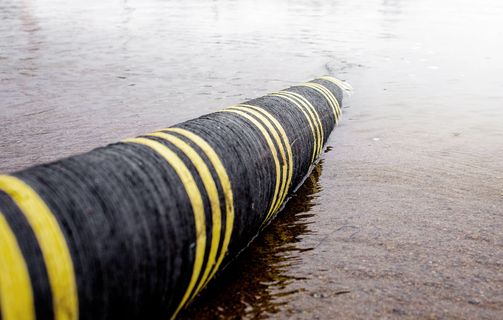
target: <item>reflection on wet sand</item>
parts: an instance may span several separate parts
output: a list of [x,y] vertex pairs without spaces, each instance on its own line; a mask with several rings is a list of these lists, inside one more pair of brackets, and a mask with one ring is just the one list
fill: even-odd
[[313,233],[309,226],[313,220],[313,214],[309,212],[314,205],[313,201],[321,190],[318,180],[322,171],[322,162],[320,162],[289,202],[284,209],[238,258],[229,265],[224,271],[181,316],[182,319],[249,318],[263,318],[278,312],[281,305],[285,304],[285,298],[300,290],[289,290],[288,285],[299,278],[290,274],[289,268],[294,265],[300,263],[300,254],[313,249],[301,244],[302,237]]

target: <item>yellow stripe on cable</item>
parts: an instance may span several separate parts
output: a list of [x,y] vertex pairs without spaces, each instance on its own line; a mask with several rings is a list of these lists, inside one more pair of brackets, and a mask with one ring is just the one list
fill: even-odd
[[316,125],[316,127],[318,134],[319,139],[318,142],[318,146],[315,158],[317,158],[321,152],[323,146],[324,136],[324,132],[321,120],[320,119],[318,112],[316,110],[308,100],[301,95],[294,92],[288,91],[281,91],[283,92],[291,97],[292,97],[297,100],[300,104],[304,106],[312,116]]
[[311,159],[311,163],[315,161],[316,155],[316,151],[318,148],[318,143],[319,139],[318,136],[318,132],[315,128],[314,121],[301,104],[300,104],[289,96],[278,93],[273,93],[269,95],[282,98],[294,104],[304,115],[311,129],[312,134],[313,138],[313,149]]
[[47,271],[52,293],[54,315],[56,320],[69,320],[78,319],[78,298],[73,263],[64,235],[55,217],[46,204],[34,190],[27,184],[18,178],[11,176],[0,176],[0,188],[10,196],[25,216],[32,229],[40,247],[44,260]]
[[296,96],[293,92],[285,91],[281,91],[277,93],[281,95],[293,102],[302,109],[306,111],[309,116],[314,128],[316,135],[316,143],[314,146],[313,152],[312,163],[316,159],[322,146],[323,141],[322,136],[322,132],[320,129],[320,125],[318,120],[317,120],[315,111],[309,106],[311,105],[306,104]]
[[273,215],[281,206],[283,201],[286,197],[290,184],[293,171],[292,155],[290,145],[288,139],[284,130],[276,119],[272,115],[261,108],[245,104],[241,104],[231,108],[245,111],[251,113],[264,123],[269,129],[275,140],[282,157],[283,163],[282,167],[283,171],[283,180],[286,181],[280,191],[277,202],[272,211],[263,222],[268,222]]
[[331,102],[332,100],[333,105],[336,109],[338,113],[337,121],[341,116],[342,115],[342,111],[339,104],[337,99],[333,93],[327,88],[323,85],[318,83],[314,83],[313,82],[309,83],[305,83],[319,88],[326,93],[326,95]]
[[289,91],[284,91],[287,92],[293,96],[301,102],[307,109],[311,111],[314,116],[316,122],[318,126],[317,127],[319,131],[320,138],[319,143],[319,148],[316,157],[318,157],[323,147],[324,139],[324,131],[322,122],[316,109],[305,97],[297,93]]
[[314,83],[305,83],[298,86],[307,87],[313,89],[322,95],[332,109],[334,114],[335,123],[337,124],[338,123],[339,115],[339,111],[337,102],[333,102],[332,97],[330,97],[326,91],[326,88],[318,84]]
[[203,286],[205,286],[218,270],[226,254],[232,233],[234,221],[234,203],[231,183],[226,170],[222,162],[219,157],[213,149],[204,139],[192,132],[181,128],[169,128],[162,130],[164,131],[175,132],[189,139],[203,151],[210,161],[216,172],[218,177],[224,194],[226,213],[226,218],[224,238],[222,246],[216,263],[210,275]]
[[276,182],[274,190],[273,199],[270,206],[266,217],[273,211],[275,203],[276,203],[279,191],[282,187],[282,185],[287,182],[281,179],[281,169],[276,149],[270,135],[267,131],[256,119],[244,112],[236,110],[229,109],[225,109],[221,112],[228,112],[237,114],[247,119],[257,127],[264,137],[270,149],[275,164],[276,174]]
[[278,148],[279,152],[281,156],[282,164],[281,163],[282,180],[283,182],[279,191],[278,196],[275,203],[273,203],[272,208],[264,221],[267,221],[270,216],[275,212],[281,204],[282,198],[284,193],[287,188],[288,180],[288,164],[283,145],[281,140],[279,136],[271,122],[265,117],[257,111],[252,109],[246,108],[238,105],[229,108],[226,110],[239,110],[244,111],[254,116],[262,122],[267,128],[274,139]]
[[199,277],[203,262],[206,244],[206,227],[205,222],[204,207],[200,191],[191,173],[182,160],[174,152],[164,145],[158,142],[145,138],[133,138],[123,141],[127,143],[134,143],[144,145],[150,148],[163,157],[174,170],[179,177],[184,187],[192,207],[194,217],[195,225],[196,244],[195,249],[195,258],[191,278],[188,286],[177,308],[171,317],[174,319],[190,297],[197,280]]
[[0,307],[0,318],[4,320],[35,320],[35,314],[32,287],[28,269],[22,253],[20,249],[16,238],[8,223],[0,211]]
[[217,250],[220,243],[221,223],[221,212],[219,196],[216,186],[210,171],[204,160],[199,155],[194,148],[184,141],[170,133],[158,132],[157,132],[146,135],[149,136],[158,137],[171,143],[181,150],[190,160],[196,169],[202,181],[208,195],[211,209],[212,223],[210,250],[203,274],[189,299],[190,300],[197,295],[206,281],[210,272],[216,261]]
[[320,79],[326,80],[331,82],[336,85],[340,88],[348,92],[350,92],[353,90],[352,86],[348,83],[342,81],[331,76],[324,76],[319,78]]
[[264,108],[247,104],[239,104],[242,106],[253,109],[261,113],[269,119],[276,127],[280,136],[284,143],[287,152],[288,158],[288,163],[289,173],[287,183],[287,188],[285,189],[285,193],[282,198],[282,202],[288,193],[292,178],[293,174],[293,156],[290,143],[287,135],[284,129],[277,119],[269,112],[264,109]]

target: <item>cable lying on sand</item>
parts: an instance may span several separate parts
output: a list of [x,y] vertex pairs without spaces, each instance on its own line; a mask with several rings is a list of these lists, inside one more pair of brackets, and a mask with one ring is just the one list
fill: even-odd
[[340,117],[344,89],[348,89],[347,84],[331,77],[324,77],[176,125],[160,131],[114,144],[83,154],[0,177],[0,318],[4,320],[21,319],[49,319],[172,318],[199,293],[222,266],[239,253],[281,208],[287,196],[301,184]]

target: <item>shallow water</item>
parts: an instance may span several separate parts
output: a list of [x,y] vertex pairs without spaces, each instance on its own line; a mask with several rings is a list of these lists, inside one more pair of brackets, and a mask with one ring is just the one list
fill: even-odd
[[110,1],[0,0],[0,172],[7,172],[81,152],[128,137],[148,132],[328,73],[350,82],[356,91],[346,105],[344,119],[331,137],[321,166],[288,205],[283,213],[242,257],[207,290],[183,316],[187,317],[302,318],[395,318],[438,317],[503,318],[503,28],[503,4],[499,1],[432,0],[306,1]]

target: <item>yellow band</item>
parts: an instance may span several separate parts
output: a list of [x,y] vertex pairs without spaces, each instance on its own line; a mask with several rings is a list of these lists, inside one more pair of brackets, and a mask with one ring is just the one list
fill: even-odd
[[317,157],[320,154],[323,146],[324,136],[324,132],[322,123],[318,113],[316,109],[306,98],[299,94],[294,92],[287,91],[288,93],[296,98],[302,104],[307,108],[308,111],[309,109],[314,117],[317,126],[319,137],[319,145],[318,143],[319,148],[317,153]]
[[327,95],[329,99],[331,99],[335,107],[338,112],[338,119],[340,118],[342,114],[342,110],[336,96],[326,87],[323,85],[318,83],[314,83],[315,85],[319,87],[326,92]]
[[169,128],[162,130],[164,131],[175,132],[189,139],[203,151],[210,161],[216,172],[218,177],[224,194],[226,213],[226,218],[224,238],[222,246],[216,263],[210,275],[204,284],[204,287],[218,270],[227,252],[228,246],[229,245],[232,233],[234,221],[234,205],[232,188],[231,183],[226,170],[222,162],[219,157],[210,145],[203,139],[194,133],[184,129],[178,128]]
[[2,213],[0,211],[0,311],[1,319],[6,320],[31,320],[35,319],[35,312],[31,282],[27,266],[15,236]]
[[174,170],[179,177],[184,187],[192,207],[194,216],[196,240],[195,243],[195,256],[191,279],[187,288],[179,304],[172,317],[173,320],[178,313],[189,299],[201,271],[204,257],[206,242],[206,227],[205,222],[204,207],[200,191],[191,173],[185,164],[174,152],[164,145],[158,142],[145,138],[134,138],[123,141],[127,143],[134,143],[144,145],[150,148],[163,157]]
[[313,147],[313,153],[311,161],[312,164],[319,154],[322,147],[323,141],[323,131],[321,128],[321,122],[316,111],[308,101],[300,95],[293,92],[287,91],[281,91],[276,94],[285,98],[293,103],[299,108],[307,111],[309,122],[310,120],[314,129],[315,135],[315,143]]
[[337,100],[329,90],[323,86],[319,84],[315,83],[306,83],[299,85],[302,86],[307,87],[315,90],[323,96],[329,105],[332,109],[333,110],[335,123],[337,124],[340,116],[340,110],[339,105]]
[[[241,104],[233,108],[235,108],[248,111],[254,115],[270,128],[270,130],[279,148],[283,161],[284,180],[286,177],[286,182],[275,207],[272,213],[276,212],[281,206],[288,193],[293,173],[293,160],[291,148],[288,137],[284,129],[274,116],[261,107],[245,104]],[[265,221],[266,223],[274,214],[270,214]],[[286,148],[286,157],[285,154],[285,150]]]
[[329,81],[336,85],[340,88],[348,92],[350,92],[353,90],[352,86],[348,83],[335,78],[330,76],[326,76],[318,78],[321,79]]
[[0,188],[10,196],[25,216],[32,229],[40,247],[44,260],[47,271],[52,293],[54,314],[56,320],[73,319],[78,319],[78,297],[73,264],[69,250],[64,236],[56,219],[46,204],[40,197],[31,187],[21,180],[12,176],[0,176]]
[[147,135],[158,137],[171,143],[181,150],[191,161],[200,176],[209,199],[211,208],[212,220],[212,225],[210,250],[204,271],[190,298],[191,300],[200,291],[216,261],[215,262],[218,247],[220,242],[221,224],[221,213],[220,202],[217,188],[210,171],[208,167],[204,161],[194,149],[187,143],[173,134],[161,132],[158,132]]
[[318,147],[318,132],[315,128],[314,121],[301,104],[300,104],[294,99],[287,95],[286,95],[279,93],[273,93],[269,95],[282,98],[294,104],[304,115],[307,121],[312,133],[313,139],[313,150],[311,159],[311,163],[315,161],[316,155],[316,151]]
[[306,98],[299,94],[294,92],[289,91],[285,91],[287,92],[294,97],[309,110],[311,111],[314,116],[315,122],[317,125],[318,132],[319,136],[319,142],[316,157],[318,157],[322,150],[323,146],[324,136],[324,132],[322,123],[318,113],[316,109]]
[[251,114],[261,121],[267,128],[274,139],[278,148],[281,158],[282,162],[281,167],[282,180],[283,182],[279,191],[277,199],[276,197],[276,202],[272,204],[265,221],[267,221],[269,217],[273,215],[281,204],[283,195],[287,189],[288,177],[288,173],[289,169],[287,160],[282,142],[279,136],[271,122],[267,118],[257,111],[249,108],[238,105],[229,108],[226,110],[239,110],[244,111]]
[[245,112],[237,110],[228,109],[224,109],[223,112],[228,112],[237,114],[248,120],[256,126],[262,134],[266,141],[272,154],[275,166],[276,176],[276,182],[274,190],[273,199],[270,206],[266,217],[272,212],[277,202],[279,192],[283,187],[283,185],[287,182],[281,178],[281,168],[278,157],[276,149],[270,135],[263,125],[254,118]]
[[338,101],[336,97],[328,88],[321,84],[317,83],[310,83],[308,84],[312,84],[319,88],[326,93],[326,94],[330,101],[331,100],[334,106],[338,113],[338,115],[337,119],[339,119],[341,117],[342,113],[342,111]]

